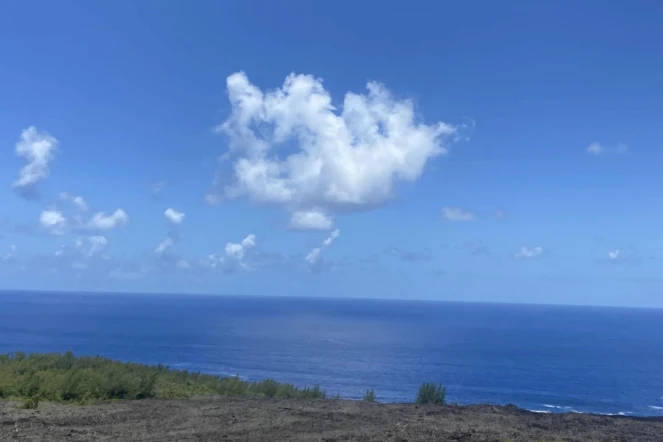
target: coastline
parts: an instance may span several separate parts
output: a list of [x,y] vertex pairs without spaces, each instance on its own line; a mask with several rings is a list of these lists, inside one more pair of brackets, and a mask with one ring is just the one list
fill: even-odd
[[337,399],[282,399],[262,397],[221,397],[208,396],[182,399],[154,399],[107,401],[89,405],[42,403],[37,410],[20,409],[12,401],[0,401],[0,440],[81,441],[96,440],[189,441],[327,441],[401,441],[530,442],[570,441],[589,442],[611,440],[625,440],[641,442],[658,442],[663,431],[663,417],[610,416],[573,413],[533,413],[515,406],[471,405],[464,406],[446,405],[387,404]]

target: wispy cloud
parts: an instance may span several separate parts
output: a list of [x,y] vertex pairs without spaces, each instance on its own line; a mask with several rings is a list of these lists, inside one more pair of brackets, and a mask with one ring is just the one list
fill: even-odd
[[321,255],[323,251],[330,247],[333,243],[340,235],[340,229],[336,229],[331,232],[330,236],[325,239],[319,247],[314,248],[306,255],[305,260],[314,268],[320,265],[322,261]]
[[598,142],[591,142],[586,149],[587,153],[591,155],[598,156],[606,154],[624,154],[628,152],[628,146],[623,143],[619,143],[615,146],[606,147],[602,144]]
[[444,220],[455,222],[463,222],[472,221],[476,219],[476,213],[462,209],[458,207],[447,207],[442,208],[442,216]]
[[492,213],[492,217],[496,219],[504,219],[508,217],[508,213],[506,210],[502,209],[497,209]]
[[406,250],[394,247],[389,247],[383,253],[389,256],[392,256],[402,261],[409,262],[419,262],[428,261],[432,260],[432,254],[429,249],[417,250]]
[[297,211],[292,214],[288,227],[292,230],[328,230],[332,228],[334,223],[333,218],[328,215],[319,209],[314,209],[307,211]]
[[19,171],[19,177],[12,185],[19,195],[29,199],[37,197],[36,186],[38,182],[43,180],[49,176],[49,165],[53,159],[54,155],[58,148],[59,143],[57,139],[44,132],[39,132],[34,125],[22,131],[19,142],[16,145],[15,151],[17,155],[25,159],[28,163]]
[[78,210],[83,211],[88,210],[88,204],[82,196],[77,196],[71,195],[65,192],[59,194],[60,199],[64,201],[74,205]]
[[256,247],[257,243],[256,235],[250,233],[241,241],[237,243],[229,242],[225,246],[223,255],[213,253],[202,259],[200,263],[203,267],[212,268],[220,268],[225,271],[230,273],[239,268],[246,270],[252,269],[250,265],[245,259],[248,253]]
[[639,251],[633,247],[622,247],[608,251],[604,257],[594,260],[598,264],[606,264],[629,265],[639,265],[642,261]]
[[533,259],[542,256],[544,252],[544,248],[540,246],[537,246],[530,248],[526,246],[521,246],[520,250],[515,254],[515,258],[520,259]]

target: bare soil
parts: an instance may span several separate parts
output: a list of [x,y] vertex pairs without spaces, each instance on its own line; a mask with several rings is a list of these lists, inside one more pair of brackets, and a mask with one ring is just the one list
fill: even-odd
[[337,400],[294,400],[259,398],[207,398],[192,399],[121,401],[82,406],[42,403],[37,410],[20,409],[15,403],[0,400],[0,441],[285,441],[487,441],[496,442],[515,441],[532,442],[583,441],[663,441],[663,418],[641,418],[571,414],[540,414],[528,412],[513,406],[419,406],[412,404],[384,404]]

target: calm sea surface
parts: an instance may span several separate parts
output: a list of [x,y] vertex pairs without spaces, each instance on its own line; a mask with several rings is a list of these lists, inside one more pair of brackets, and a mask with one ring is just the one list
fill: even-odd
[[424,381],[445,383],[450,399],[462,403],[508,403],[543,412],[568,411],[663,416],[663,310],[395,301],[211,296],[131,295],[0,292],[0,352],[62,352],[70,349],[79,355],[103,355],[116,359],[154,364],[162,363],[175,368],[260,379],[269,377],[301,386],[319,384],[330,392],[348,398],[360,398],[365,389],[374,388],[380,401],[413,401],[418,385]]

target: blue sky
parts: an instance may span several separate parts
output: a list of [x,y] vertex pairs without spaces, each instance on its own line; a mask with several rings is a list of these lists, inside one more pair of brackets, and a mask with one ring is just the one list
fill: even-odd
[[31,289],[370,297],[639,306],[663,306],[663,152],[663,58],[661,53],[663,4],[659,2],[373,2],[218,2],[55,2],[3,2],[0,23],[0,289]]

